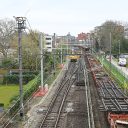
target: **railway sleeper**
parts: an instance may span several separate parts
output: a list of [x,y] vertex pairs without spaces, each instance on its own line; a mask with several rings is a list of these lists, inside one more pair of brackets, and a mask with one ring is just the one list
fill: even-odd
[[78,81],[76,82],[76,86],[85,86],[85,83],[83,79],[82,81]]

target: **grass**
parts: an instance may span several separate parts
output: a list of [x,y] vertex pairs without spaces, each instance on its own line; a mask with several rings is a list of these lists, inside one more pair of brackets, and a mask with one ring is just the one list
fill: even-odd
[[[124,85],[125,87],[124,82],[125,80],[126,82],[126,87],[128,84],[128,79],[124,77],[126,76],[123,76],[123,72],[122,72],[117,68],[113,65],[111,65],[111,72],[112,76],[110,77],[113,77],[119,85],[123,88],[125,88]],[[105,59],[104,58],[103,64],[105,68],[106,68],[109,73],[110,73],[110,62]],[[100,58],[99,57],[99,59],[100,59]]]
[[49,85],[51,85],[56,78],[59,73],[60,73],[60,69],[57,69],[55,76],[53,74],[52,76],[46,83]]
[[9,102],[11,97],[19,93],[19,86],[15,85],[1,85],[0,88],[0,103],[4,103],[4,107],[7,108],[9,106],[10,102]]
[[[19,86],[17,85],[0,85],[0,103],[4,103],[4,108],[7,108],[10,104],[10,102],[9,102],[12,97],[16,95],[18,95],[19,91]],[[60,71],[60,69],[56,69],[56,73],[54,77],[54,74],[51,78],[50,76],[50,80],[49,78],[47,82],[45,82],[49,85],[51,85],[51,84],[55,79],[59,73]],[[33,86],[30,85],[33,85],[33,80],[31,81],[26,85],[28,86],[24,86],[24,91],[27,90]]]

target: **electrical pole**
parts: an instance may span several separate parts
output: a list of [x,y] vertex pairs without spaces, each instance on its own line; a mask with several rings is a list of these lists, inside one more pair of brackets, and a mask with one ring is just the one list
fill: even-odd
[[22,46],[21,42],[22,34],[22,30],[26,28],[25,26],[26,18],[24,17],[15,17],[18,27],[18,51],[19,65],[19,86],[20,100],[20,115],[22,118],[24,113],[23,98],[23,86],[22,83],[23,85],[22,80],[23,76],[22,75]]
[[119,57],[120,55],[120,39],[119,41]]
[[111,75],[111,60],[112,58],[111,51],[112,45],[111,47],[112,44],[111,33],[110,31],[110,77]]
[[41,86],[42,90],[44,86],[43,83],[43,46],[42,37],[42,33],[40,33],[40,48],[41,60]]
[[[56,60],[55,55],[55,49],[53,49],[53,64],[54,74],[55,76],[55,58]],[[55,37],[56,39],[55,34],[54,32],[53,40],[54,44],[53,43],[53,48],[55,48],[55,44],[56,42],[55,39],[56,41]]]
[[110,63],[111,61],[111,31],[109,37],[110,35]]
[[63,63],[62,52],[62,41],[61,44],[61,65]]
[[68,51],[69,47],[69,45],[68,47],[69,43],[69,36],[67,34],[67,56],[68,54],[69,49]]

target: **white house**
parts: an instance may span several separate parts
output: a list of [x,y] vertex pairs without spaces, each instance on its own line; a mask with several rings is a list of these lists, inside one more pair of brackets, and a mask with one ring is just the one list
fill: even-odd
[[45,35],[45,42],[44,46],[47,50],[48,52],[52,52],[53,44],[53,36],[51,35]]

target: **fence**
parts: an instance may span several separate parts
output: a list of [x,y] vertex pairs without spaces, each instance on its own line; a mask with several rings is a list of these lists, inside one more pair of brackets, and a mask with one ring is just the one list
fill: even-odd
[[105,68],[105,70],[106,68],[108,72],[111,73],[112,77],[114,77],[119,84],[120,85],[124,88],[127,88],[128,90],[128,85],[127,87],[128,83],[128,75],[124,73],[121,69],[117,68],[114,64],[110,63],[111,62],[107,60],[104,55],[99,55],[97,56],[96,54],[95,56]]

